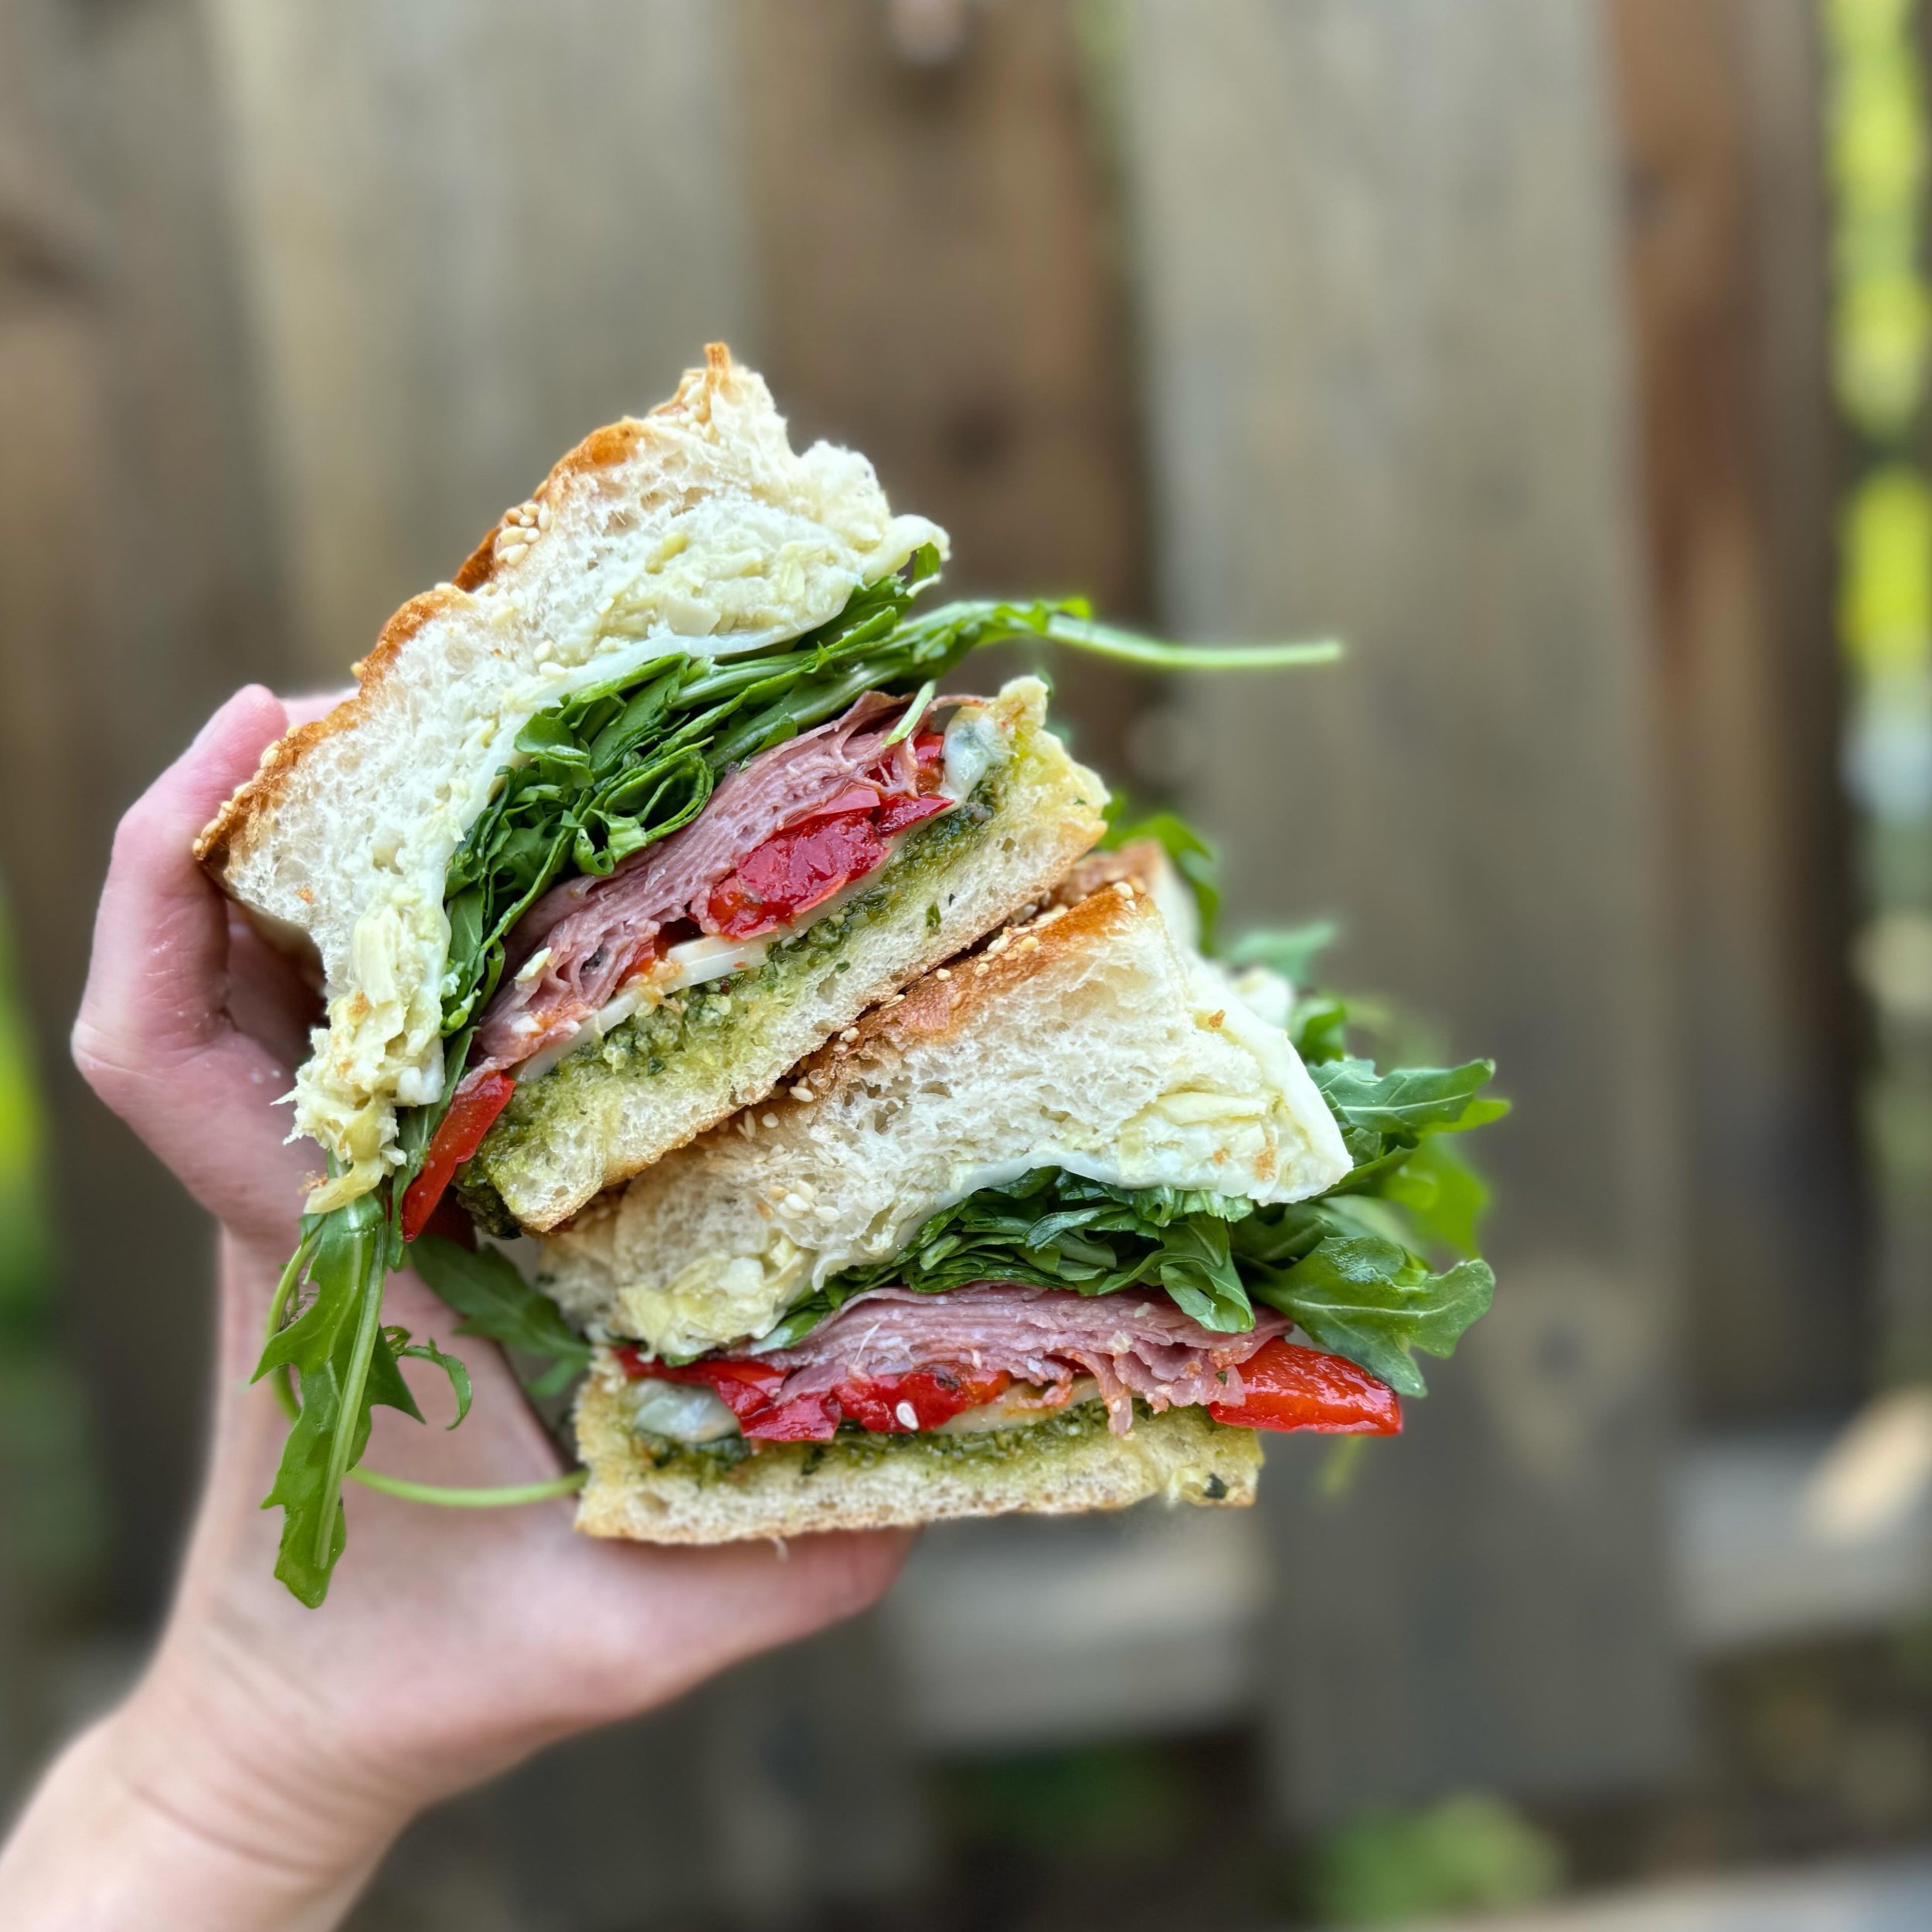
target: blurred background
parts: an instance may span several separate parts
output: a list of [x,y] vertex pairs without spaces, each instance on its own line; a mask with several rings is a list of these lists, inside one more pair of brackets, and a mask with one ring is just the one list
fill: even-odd
[[1443,1051],[1494,1053],[1518,1111],[1488,1141],[1498,1301],[1397,1441],[1339,1465],[1319,1444],[1279,1440],[1257,1511],[962,1526],[927,1536],[896,1597],[864,1624],[742,1672],[655,1720],[566,1747],[411,1831],[357,1916],[359,1930],[1347,1926],[1532,1906],[1565,1926],[1903,1927],[1932,1922],[1932,305],[1924,0],[0,0],[0,1793],[128,1680],[165,1597],[201,1450],[209,1236],[158,1169],[77,1086],[63,1047],[117,815],[235,685],[336,682],[403,598],[436,580],[591,426],[655,402],[714,336],[766,372],[794,430],[866,450],[894,498],[951,527],[961,589],[1091,592],[1107,614],[1189,636],[1344,635],[1342,668],[1237,688],[1060,668],[1078,747],[1143,798],[1176,801],[1218,834],[1239,918],[1342,917],[1333,978],[1402,1005]]

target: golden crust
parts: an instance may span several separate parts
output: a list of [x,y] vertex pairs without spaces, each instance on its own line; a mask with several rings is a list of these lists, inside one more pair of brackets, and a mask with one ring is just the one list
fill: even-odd
[[493,526],[451,582],[410,599],[388,621],[369,655],[352,668],[359,688],[325,717],[291,730],[264,750],[257,772],[229,799],[194,842],[194,855],[226,889],[230,862],[259,824],[271,816],[296,770],[312,748],[333,735],[354,729],[363,720],[406,641],[435,617],[454,607],[498,575],[523,568],[527,553],[501,543],[507,524],[563,499],[566,487],[579,478],[589,479],[630,457],[652,435],[655,420],[676,415],[700,427],[710,422],[713,398],[735,385],[740,376],[726,345],[707,344],[704,367],[686,371],[673,396],[641,419],[627,418],[594,431],[556,463],[526,505],[516,506]]
[[[1129,850],[1096,854],[1077,862],[1042,910],[1029,910],[971,950],[918,979],[875,1008],[801,1065],[789,1081],[822,1099],[859,1077],[874,1057],[894,1058],[914,1039],[927,1042],[961,1031],[985,1006],[997,1005],[1012,988],[1063,957],[1101,946],[1134,921],[1160,917]],[[783,1111],[806,1103],[789,1099],[779,1104]]]

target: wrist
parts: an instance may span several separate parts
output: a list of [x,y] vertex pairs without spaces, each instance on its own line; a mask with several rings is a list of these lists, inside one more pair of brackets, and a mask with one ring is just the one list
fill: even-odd
[[0,1858],[0,1922],[21,1932],[51,1932],[80,1923],[103,1932],[179,1924],[209,1932],[322,1932],[337,1925],[380,1859],[392,1834],[293,1828],[270,1794],[251,1781],[240,1762],[224,1762],[192,1733],[180,1735],[137,1696],[70,1745],[47,1774]]

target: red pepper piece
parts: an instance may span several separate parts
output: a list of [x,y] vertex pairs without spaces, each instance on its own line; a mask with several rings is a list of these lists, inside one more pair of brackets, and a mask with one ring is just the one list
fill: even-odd
[[935,1428],[957,1415],[995,1399],[1011,1385],[1012,1377],[1004,1372],[972,1370],[961,1366],[941,1365],[897,1376],[847,1381],[834,1390],[833,1398],[845,1417],[876,1433],[908,1433]]
[[420,1171],[404,1195],[400,1227],[405,1241],[414,1241],[428,1225],[458,1166],[473,1155],[514,1091],[515,1081],[509,1073],[498,1072],[471,1077],[460,1084],[449,1109],[431,1139]]
[[940,795],[929,794],[914,798],[896,798],[886,801],[874,815],[873,823],[881,838],[889,838],[930,817],[948,809],[954,801]]
[[1239,1369],[1244,1393],[1242,1402],[1209,1403],[1209,1412],[1217,1421],[1252,1429],[1389,1435],[1400,1433],[1403,1425],[1400,1400],[1388,1386],[1342,1357],[1277,1338],[1265,1346]]
[[869,810],[815,818],[776,834],[747,857],[737,869],[713,889],[706,904],[711,924],[717,933],[734,940],[753,938],[793,921],[801,913],[830,898],[852,879],[866,875],[883,862],[886,852]]
[[[773,1398],[785,1377],[784,1370],[754,1359],[715,1358],[679,1366],[650,1361],[633,1345],[617,1350],[619,1361],[631,1379],[654,1379],[710,1387],[731,1409],[747,1439],[771,1441],[828,1440],[842,1420],[851,1420],[872,1432],[896,1434],[934,1428],[955,1415],[994,1399],[1011,1385],[1009,1375],[944,1364],[903,1375],[849,1379],[828,1393],[777,1403]],[[909,1423],[900,1412],[902,1406],[913,1420]]]

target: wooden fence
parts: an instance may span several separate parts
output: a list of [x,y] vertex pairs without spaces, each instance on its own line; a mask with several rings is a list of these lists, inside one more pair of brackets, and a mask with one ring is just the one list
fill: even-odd
[[[801,434],[835,434],[872,454],[896,499],[947,522],[969,585],[1092,590],[1111,611],[1203,634],[1338,631],[1354,646],[1345,670],[1271,685],[1168,689],[1081,670],[1063,681],[1083,745],[1141,790],[1172,789],[1224,835],[1233,903],[1246,915],[1345,913],[1348,975],[1427,1015],[1450,1049],[1496,1053],[1519,1114],[1497,1137],[1498,1310],[1341,1508],[1315,1496],[1298,1444],[1280,1454],[1260,1525],[1271,1588],[1249,1669],[1282,1823],[1299,1828],[1461,1784],[1580,1797],[1670,1776],[1685,1750],[1684,1684],[1659,1529],[1665,1458],[1687,1414],[1757,1417],[1844,1399],[1861,1374],[1837,795],[1815,74],[1806,0],[0,0],[0,855],[39,1025],[56,1143],[65,1322],[91,1395],[118,1530],[94,1610],[102,1628],[138,1629],[159,1601],[197,1459],[208,1238],[156,1169],[77,1089],[61,1056],[105,845],[117,810],[236,682],[331,679],[584,428],[658,397],[708,335],[726,335],[766,371]],[[544,1835],[574,1844],[577,1923],[618,1923],[641,1859],[739,1902],[886,1889],[917,1876],[924,1839],[897,1764],[849,1714],[888,1692],[863,1631],[716,1692],[808,1748],[751,1835],[719,1791],[765,1786],[699,1706],[560,1756],[420,1835],[421,1854],[565,1883]],[[675,1741],[706,1768],[643,1821],[633,1792]]]

